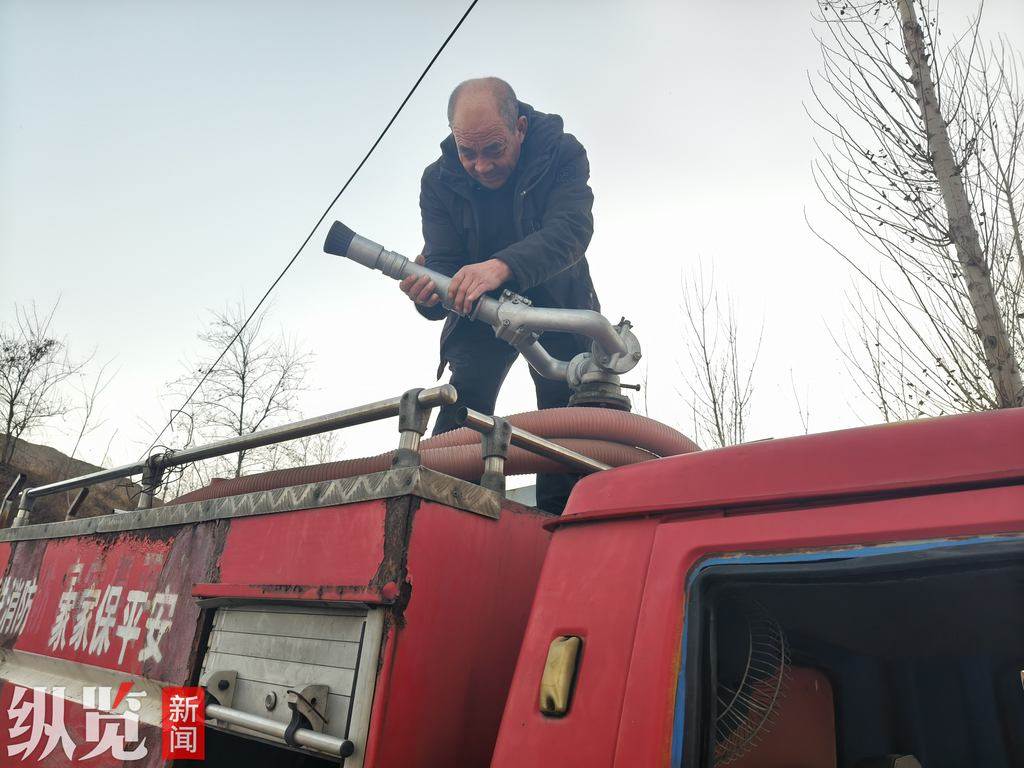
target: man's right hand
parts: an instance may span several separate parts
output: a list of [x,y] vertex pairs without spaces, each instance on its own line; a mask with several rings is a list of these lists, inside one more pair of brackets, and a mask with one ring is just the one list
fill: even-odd
[[[400,281],[400,288],[411,300],[425,307],[432,307],[440,303],[440,297],[436,292],[436,287],[433,281],[427,276],[418,277],[411,275]],[[414,259],[417,264],[424,265],[425,257],[421,254]]]

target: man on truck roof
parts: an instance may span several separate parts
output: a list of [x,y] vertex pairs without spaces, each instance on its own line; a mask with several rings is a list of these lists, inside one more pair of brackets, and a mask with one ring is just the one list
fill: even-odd
[[[430,278],[406,278],[400,286],[429,320],[447,320],[441,333],[439,378],[446,364],[451,368],[451,382],[460,393],[457,405],[442,407],[433,432],[437,434],[456,428],[455,414],[460,406],[492,415],[501,385],[518,354],[507,342],[496,338],[490,326],[466,318],[479,296],[506,288],[529,298],[535,306],[600,310],[585,254],[593,232],[593,194],[588,182],[590,169],[585,150],[577,139],[564,131],[561,116],[543,113],[518,100],[510,85],[497,77],[467,80],[456,87],[448,100],[449,135],[441,144],[441,157],[426,168],[422,176],[420,202],[424,242],[422,258],[427,267],[453,277],[449,293],[455,312],[443,308]],[[576,478],[539,475],[536,502],[542,508],[559,512]],[[531,369],[539,409],[567,406],[570,392],[566,383],[543,378]],[[545,333],[542,344],[555,358],[567,360],[590,347],[584,338],[565,333]]]

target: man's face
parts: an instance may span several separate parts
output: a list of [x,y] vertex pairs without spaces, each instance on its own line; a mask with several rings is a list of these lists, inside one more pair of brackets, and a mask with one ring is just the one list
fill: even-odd
[[493,190],[501,188],[516,169],[527,128],[527,119],[519,116],[514,130],[510,130],[502,118],[493,99],[486,95],[467,94],[459,100],[453,118],[452,130],[462,166],[471,177],[486,188]]

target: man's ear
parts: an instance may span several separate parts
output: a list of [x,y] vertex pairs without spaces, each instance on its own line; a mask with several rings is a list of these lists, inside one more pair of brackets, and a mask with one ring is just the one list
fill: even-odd
[[521,140],[525,139],[527,131],[528,123],[528,119],[524,116],[519,116],[516,122],[516,129],[520,139]]

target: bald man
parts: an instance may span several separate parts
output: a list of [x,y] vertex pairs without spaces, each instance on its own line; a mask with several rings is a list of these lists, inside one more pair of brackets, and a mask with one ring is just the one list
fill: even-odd
[[[563,120],[518,101],[509,83],[494,77],[462,82],[451,94],[448,104],[449,135],[441,144],[441,157],[425,169],[421,182],[420,204],[425,245],[423,255],[427,267],[452,277],[450,296],[456,312],[443,309],[431,280],[408,278],[400,286],[427,319],[446,320],[441,336],[440,378],[446,363],[459,394],[458,404],[440,409],[434,435],[457,427],[454,416],[460,405],[493,415],[498,392],[518,352],[495,335],[489,326],[467,319],[478,297],[506,288],[530,298],[535,306],[600,310],[584,254],[593,234],[593,193],[588,183],[589,166],[585,150],[575,137],[563,131]],[[538,478],[538,507],[560,512],[574,479],[542,476]],[[542,345],[555,357],[566,361],[590,347],[585,339],[566,333],[544,333]],[[542,378],[531,369],[540,409],[567,406],[570,393],[566,384]]]

